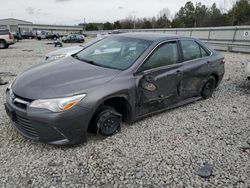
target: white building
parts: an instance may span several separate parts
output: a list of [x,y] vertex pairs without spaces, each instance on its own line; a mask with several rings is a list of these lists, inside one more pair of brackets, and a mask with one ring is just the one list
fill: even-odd
[[18,31],[18,25],[21,24],[32,24],[32,22],[20,20],[12,18],[9,18],[5,19],[0,19],[0,29],[9,29],[11,32]]
[[34,31],[32,32],[40,31],[44,31],[57,34],[61,34],[78,33],[82,33],[83,29],[83,27],[79,26],[58,25],[33,24],[32,22],[21,20],[16,19],[12,18],[9,18],[5,19],[0,19],[0,29],[8,29],[12,32],[21,32],[21,33],[26,31],[27,32]]

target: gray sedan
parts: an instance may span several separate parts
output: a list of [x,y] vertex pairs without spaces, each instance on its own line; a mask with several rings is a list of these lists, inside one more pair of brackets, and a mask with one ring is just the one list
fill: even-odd
[[149,115],[192,102],[202,98],[206,99],[210,97],[223,78],[224,72],[224,56],[211,49],[196,39],[191,38],[152,33],[127,33],[108,37],[89,46],[74,55],[49,63],[44,63],[31,68],[19,75],[6,92],[6,100],[5,109],[17,131],[25,137],[57,145],[68,144],[76,144],[85,141],[87,130],[106,136],[110,136],[119,130],[121,120],[131,123]]

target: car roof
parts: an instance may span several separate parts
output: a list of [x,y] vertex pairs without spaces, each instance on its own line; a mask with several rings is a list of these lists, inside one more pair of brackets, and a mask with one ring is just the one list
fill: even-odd
[[146,40],[156,41],[167,40],[183,38],[191,38],[189,37],[183,37],[176,35],[172,35],[161,33],[144,32],[133,32],[129,33],[125,33],[119,34],[117,35],[126,37],[139,39]]

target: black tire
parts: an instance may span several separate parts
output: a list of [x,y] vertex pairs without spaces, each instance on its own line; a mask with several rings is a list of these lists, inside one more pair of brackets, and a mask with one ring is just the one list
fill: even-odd
[[250,77],[247,77],[248,80],[250,80]]
[[212,95],[216,87],[216,79],[212,76],[210,76],[204,85],[202,89],[202,90],[201,94],[204,99],[206,99],[212,97]]
[[7,48],[7,44],[4,40],[0,40],[0,49],[3,49]]
[[95,122],[94,124],[97,131],[97,133],[98,133],[104,136],[110,136],[117,132],[119,129],[120,131],[120,116],[119,114],[113,107],[109,106],[102,106],[97,110]]

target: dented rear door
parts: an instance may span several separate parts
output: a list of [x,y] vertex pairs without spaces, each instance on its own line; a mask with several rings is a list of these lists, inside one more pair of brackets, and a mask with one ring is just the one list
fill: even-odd
[[182,91],[182,95],[183,99],[186,99],[192,97],[200,96],[201,89],[207,79],[210,72],[210,59],[209,52],[207,51],[198,43],[194,40],[191,39],[187,40],[180,40],[180,44],[182,51],[182,63],[183,72]]

